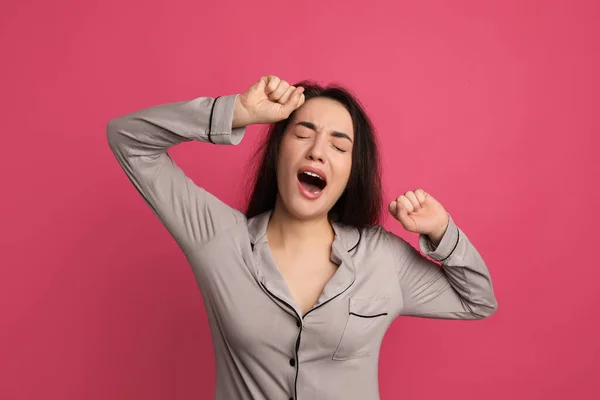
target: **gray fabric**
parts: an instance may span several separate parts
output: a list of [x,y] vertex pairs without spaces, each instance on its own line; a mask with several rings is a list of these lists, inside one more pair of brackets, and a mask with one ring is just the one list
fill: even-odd
[[[174,162],[167,153],[168,148],[186,141],[206,142],[214,98],[200,97],[192,100],[160,105],[137,111],[111,120],[107,127],[108,143],[125,173],[185,253],[193,270],[205,304],[213,340],[217,377],[215,399],[298,399],[302,400],[335,399],[378,399],[378,360],[381,341],[390,325],[399,315],[451,319],[479,319],[491,315],[497,307],[489,272],[480,255],[451,217],[449,227],[436,249],[424,234],[419,237],[419,247],[423,255],[403,239],[379,226],[358,232],[356,228],[334,224],[335,238],[330,259],[340,266],[313,308],[303,316],[295,303],[271,254],[265,233],[270,211],[248,221],[243,213],[230,207],[194,183]],[[231,129],[236,94],[217,98],[212,117],[211,138],[218,145],[236,145],[242,140],[245,128]],[[442,268],[432,260],[441,261]]]

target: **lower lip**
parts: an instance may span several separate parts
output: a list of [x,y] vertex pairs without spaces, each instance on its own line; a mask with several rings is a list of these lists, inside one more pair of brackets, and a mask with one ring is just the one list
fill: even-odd
[[322,194],[324,189],[315,194],[309,191],[301,184],[299,180],[297,180],[299,189],[302,195],[306,198],[310,200],[315,200],[319,198]]

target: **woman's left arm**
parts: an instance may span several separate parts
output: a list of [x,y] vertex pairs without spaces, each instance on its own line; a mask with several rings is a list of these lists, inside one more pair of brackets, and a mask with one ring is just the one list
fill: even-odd
[[464,232],[457,226],[452,218],[432,196],[419,189],[414,192],[408,192],[390,204],[390,213],[409,231],[419,233],[419,245],[421,253],[402,238],[386,230],[391,252],[394,256],[403,298],[402,315],[447,319],[481,319],[492,315],[496,310],[498,305],[495,296],[489,271],[481,256]]

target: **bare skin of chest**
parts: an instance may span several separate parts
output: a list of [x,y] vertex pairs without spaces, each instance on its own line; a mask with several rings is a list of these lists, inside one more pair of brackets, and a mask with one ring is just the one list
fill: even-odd
[[304,255],[298,256],[287,255],[280,252],[274,252],[273,257],[285,279],[289,289],[294,299],[299,306],[303,315],[312,308],[322,293],[325,286],[335,273],[338,266],[330,260],[329,254],[325,253]]

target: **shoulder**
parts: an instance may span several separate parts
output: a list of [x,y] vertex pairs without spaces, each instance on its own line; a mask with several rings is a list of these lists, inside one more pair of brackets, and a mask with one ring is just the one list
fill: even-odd
[[363,249],[366,250],[370,250],[374,247],[381,247],[386,245],[387,240],[385,236],[385,231],[382,226],[377,225],[361,228],[337,222],[333,222],[333,226],[336,236],[340,239],[341,243],[346,250],[350,252]]
[[374,225],[358,229],[360,228],[348,226],[338,227],[337,230],[341,237],[344,244],[348,249],[353,248],[359,249],[370,252],[376,251],[379,252],[387,252],[390,248],[390,236],[392,234],[381,225]]
[[398,237],[382,225],[378,224],[372,226],[366,227],[360,230],[361,239],[364,239],[365,244],[376,244],[388,246],[392,236]]
[[408,256],[414,255],[418,250],[405,239],[382,225],[378,224],[361,230],[361,241],[365,241],[361,244],[372,251],[384,252],[394,256],[395,260],[404,259]]

